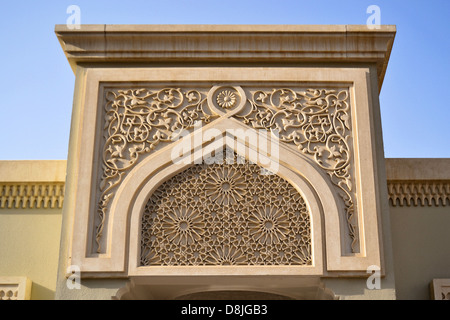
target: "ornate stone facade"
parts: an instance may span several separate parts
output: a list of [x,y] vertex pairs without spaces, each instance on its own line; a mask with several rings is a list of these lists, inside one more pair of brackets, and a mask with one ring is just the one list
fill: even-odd
[[[70,241],[65,254],[68,264],[80,266],[82,279],[112,277],[130,280],[131,291],[160,286],[197,288],[217,284],[221,290],[275,288],[299,298],[299,288],[321,286],[322,279],[334,278],[338,281],[350,277],[360,282],[370,266],[378,265],[382,276],[386,273],[382,238],[387,202],[386,181],[378,174],[383,171],[383,158],[377,147],[381,140],[377,95],[383,78],[395,30],[389,27],[377,32],[354,26],[335,27],[217,26],[138,26],[126,31],[127,27],[94,26],[82,31],[69,31],[61,27],[57,32],[69,60],[77,73],[76,91],[69,161],[71,167],[67,183],[68,205],[64,207],[64,241]],[[225,149],[246,160],[241,165],[226,163],[206,163],[205,154],[221,152]]]
[[31,280],[25,277],[4,277],[0,276],[0,300],[29,300],[30,298],[32,284]]

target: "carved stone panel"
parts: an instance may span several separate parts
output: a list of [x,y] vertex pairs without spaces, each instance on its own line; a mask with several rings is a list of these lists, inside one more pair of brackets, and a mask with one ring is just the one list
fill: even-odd
[[[273,68],[268,70],[225,68],[175,68],[127,69],[127,74],[119,75],[112,69],[90,70],[86,77],[86,92],[80,105],[79,124],[83,129],[76,141],[80,152],[71,188],[76,191],[74,206],[66,206],[75,214],[71,263],[81,266],[85,276],[95,276],[100,272],[119,276],[178,275],[189,270],[204,275],[219,275],[234,270],[232,274],[274,274],[319,275],[364,274],[369,265],[382,266],[379,223],[381,205],[373,195],[378,193],[377,171],[371,120],[370,84],[364,68],[337,69],[333,68]],[[228,148],[248,162],[239,164],[219,163],[211,165],[202,164],[204,153]],[[255,133],[267,143],[277,141],[278,155],[271,151],[258,159],[264,148],[246,133]],[[172,156],[181,151],[186,162],[177,163]],[[266,159],[278,163],[279,172],[267,164]],[[257,158],[247,155],[240,148],[256,152]],[[261,168],[274,174],[260,175]],[[222,263],[234,264],[231,268],[223,267]],[[185,148],[185,140],[193,144]],[[201,180],[193,175],[203,175]]]
[[98,253],[102,252],[101,240],[109,206],[117,187],[132,167],[142,158],[163,146],[175,140],[175,134],[179,134],[183,130],[192,130],[196,121],[208,123],[211,118],[218,117],[210,112],[207,105],[205,91],[191,88],[164,88],[156,89],[143,87],[127,89],[108,89],[105,94],[104,114],[103,149],[100,174],[98,213],[95,234],[95,239]]
[[349,90],[345,88],[284,86],[274,84],[270,87],[232,84],[228,85],[190,87],[181,84],[178,86],[162,87],[105,88],[103,152],[100,173],[99,195],[95,233],[97,252],[102,253],[102,236],[107,217],[108,207],[117,187],[131,169],[145,156],[176,140],[181,132],[193,132],[196,123],[206,124],[223,117],[233,117],[252,128],[259,130],[263,129],[276,135],[281,142],[294,145],[296,149],[316,163],[330,179],[341,199],[342,213],[346,231],[353,253],[359,252],[358,223],[355,213],[356,203],[353,161],[353,145]]

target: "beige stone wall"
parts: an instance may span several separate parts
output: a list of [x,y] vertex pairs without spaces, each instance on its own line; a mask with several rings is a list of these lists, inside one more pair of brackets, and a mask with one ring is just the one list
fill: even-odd
[[58,263],[61,226],[62,201],[64,193],[65,166],[67,161],[0,161],[0,280],[6,282],[13,277],[27,277],[31,283],[31,299],[36,300],[54,299],[56,286],[57,263]]
[[56,284],[57,261],[59,254],[59,244],[61,220],[61,209],[0,209],[0,257],[0,275],[9,277],[16,276],[25,276],[32,281],[31,299],[36,300],[41,300],[54,299]]
[[386,165],[390,203],[390,213],[397,299],[430,299],[430,284],[433,279],[450,278],[450,240],[449,236],[450,220],[450,159],[386,159]]

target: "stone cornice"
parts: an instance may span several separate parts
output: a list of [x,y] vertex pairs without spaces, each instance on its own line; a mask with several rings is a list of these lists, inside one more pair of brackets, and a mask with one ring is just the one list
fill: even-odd
[[387,179],[393,181],[402,181],[406,180],[413,181],[448,180],[450,181],[450,158],[386,158],[386,169]]
[[284,63],[288,62],[323,63],[375,63],[377,67],[379,88],[381,88],[396,31],[395,26],[382,26],[378,29],[370,29],[364,25],[81,25],[79,29],[70,29],[65,25],[56,25],[55,32],[74,72],[78,63],[119,62],[125,63],[134,62],[144,63],[153,62],[245,62],[259,62]]

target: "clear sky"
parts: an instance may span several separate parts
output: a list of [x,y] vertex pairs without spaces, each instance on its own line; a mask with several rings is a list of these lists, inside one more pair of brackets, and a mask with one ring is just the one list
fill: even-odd
[[397,33],[380,97],[384,143],[386,157],[409,158],[443,157],[450,158],[450,101],[448,97],[450,80],[450,0],[409,1],[397,0],[308,0],[230,0],[224,1],[208,0],[148,0],[144,1],[90,0],[47,0],[37,1],[16,0],[2,2],[2,16],[0,20],[1,49],[0,54],[0,83],[3,93],[0,99],[0,160],[67,159],[74,81],[74,77],[54,32],[55,24],[65,24],[70,15],[66,13],[69,5],[76,5],[81,9],[81,24],[365,24],[370,15],[366,12],[369,5],[376,5],[380,8],[381,24],[397,25]]

